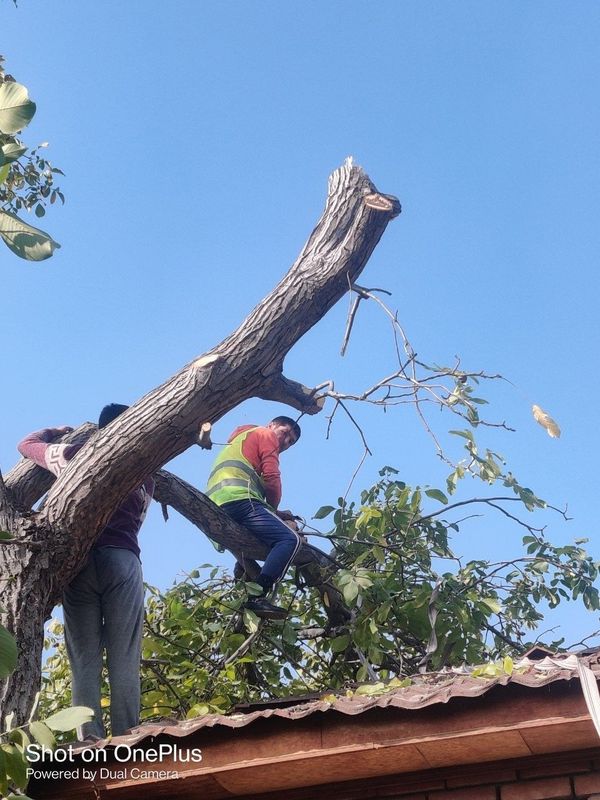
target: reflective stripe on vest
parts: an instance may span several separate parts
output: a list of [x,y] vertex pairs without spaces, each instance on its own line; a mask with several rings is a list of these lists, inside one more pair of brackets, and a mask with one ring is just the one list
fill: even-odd
[[243,443],[248,435],[255,427],[240,434],[226,446],[216,459],[208,479],[206,493],[212,501],[219,505],[238,500],[255,499],[265,503],[265,496],[264,485],[260,477],[249,461],[244,456],[242,452]]

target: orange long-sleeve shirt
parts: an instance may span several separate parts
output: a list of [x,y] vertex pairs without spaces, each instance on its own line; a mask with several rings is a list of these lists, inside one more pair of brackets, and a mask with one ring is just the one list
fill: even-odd
[[227,441],[231,442],[236,436],[251,428],[255,428],[246,438],[242,445],[242,453],[262,479],[265,489],[266,500],[271,507],[276,509],[281,499],[282,489],[279,465],[279,442],[273,431],[263,426],[244,425],[235,429]]

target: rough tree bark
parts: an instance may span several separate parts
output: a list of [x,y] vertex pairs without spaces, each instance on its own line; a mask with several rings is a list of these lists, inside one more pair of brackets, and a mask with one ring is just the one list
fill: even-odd
[[[224,341],[183,368],[170,379],[138,401],[108,427],[94,434],[49,490],[42,509],[29,511],[36,498],[27,488],[28,480],[11,478],[0,493],[0,528],[10,532],[15,540],[0,545],[0,620],[16,637],[19,650],[19,669],[0,687],[0,719],[12,710],[20,722],[27,717],[39,684],[44,621],[49,617],[56,599],[83,564],[92,545],[115,508],[133,488],[195,442],[200,423],[214,422],[245,399],[256,397],[280,401],[311,415],[322,409],[315,392],[282,376],[284,358],[293,345],[340,299],[358,277],[389,222],[401,211],[396,198],[378,193],[366,174],[349,160],[330,176],[325,210],[296,262],[276,287]],[[240,528],[229,530],[232,551]],[[251,554],[246,540],[245,553]]]

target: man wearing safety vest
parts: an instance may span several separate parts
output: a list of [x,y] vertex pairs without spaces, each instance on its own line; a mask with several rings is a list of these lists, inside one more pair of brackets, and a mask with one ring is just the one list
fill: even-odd
[[284,519],[293,520],[293,515],[288,511],[277,511],[282,491],[278,456],[298,440],[301,433],[299,425],[289,417],[279,415],[265,426],[246,425],[237,428],[228,439],[228,443],[216,459],[207,483],[206,495],[234,520],[249,530],[270,549],[260,574],[255,581],[263,588],[263,594],[248,601],[245,606],[261,617],[268,619],[282,619],[286,617],[286,610],[269,602],[266,598],[284,575],[302,543],[301,536],[285,524]]

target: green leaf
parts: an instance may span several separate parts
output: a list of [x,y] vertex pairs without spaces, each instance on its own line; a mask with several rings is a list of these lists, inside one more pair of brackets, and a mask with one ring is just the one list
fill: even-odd
[[448,499],[445,494],[441,491],[437,489],[429,489],[425,491],[425,495],[429,497],[438,501],[444,504],[448,504]]
[[0,186],[5,182],[10,170],[10,166],[7,164],[1,167],[0,168]]
[[9,532],[2,530],[0,530],[0,541],[14,541],[14,537]]
[[380,694],[385,691],[385,684],[381,683],[377,683],[372,685],[363,685],[358,687],[355,691],[356,695],[370,696]]
[[322,519],[326,517],[336,509],[332,506],[321,506],[318,510],[313,517],[313,519]]
[[28,780],[26,771],[28,763],[25,757],[14,744],[2,746],[5,761],[6,771],[9,781],[20,789],[24,789],[26,787]]
[[0,131],[6,134],[14,134],[26,127],[34,116],[37,107],[33,101],[29,100],[27,88],[19,83],[13,82],[4,82],[0,87]]
[[421,492],[418,487],[413,493],[410,503],[411,509],[416,512],[419,510],[421,501]]
[[502,605],[497,598],[491,597],[483,598],[481,601],[492,613],[497,614],[501,611]]
[[372,506],[366,506],[361,508],[361,512],[356,520],[356,525],[358,528],[366,526],[372,519],[376,519],[381,518],[382,514],[380,510]]
[[55,743],[55,738],[51,730],[44,722],[38,721],[30,722],[29,729],[31,734],[39,744],[44,745],[50,749],[54,749]]
[[186,716],[187,719],[191,719],[197,717],[204,716],[210,713],[210,709],[208,705],[204,704],[196,704],[190,708]]
[[411,678],[407,677],[402,679],[395,677],[388,683],[386,689],[390,690],[398,688],[404,688],[408,686],[412,685],[413,682]]
[[350,635],[343,635],[335,638],[331,640],[331,649],[333,653],[338,653],[344,651],[347,647],[350,642]]
[[325,694],[320,697],[320,701],[325,702],[332,704],[336,702],[338,698],[335,694],[329,693],[331,694]]
[[474,441],[473,433],[469,430],[465,430],[461,431],[457,430],[450,430],[449,433],[455,435],[460,436],[467,439],[472,442]]
[[69,731],[83,724],[92,720],[94,715],[91,708],[79,706],[66,708],[47,718],[44,721],[47,727],[54,731],[58,731],[62,732]]
[[0,626],[0,679],[5,678],[12,673],[15,668],[17,661],[17,647],[14,637],[2,626]]
[[343,588],[343,593],[344,599],[349,605],[356,598],[359,592],[358,584],[352,580],[345,584]]
[[8,740],[12,743],[16,744],[21,751],[28,747],[31,743],[30,738],[22,727],[15,728],[9,733]]
[[8,784],[6,770],[6,763],[4,750],[0,748],[0,797],[4,797],[8,789]]
[[504,672],[504,668],[500,664],[490,663],[483,666],[477,667],[470,673],[474,677],[500,677]]
[[244,623],[249,633],[254,633],[258,630],[259,624],[259,619],[257,615],[253,612],[248,609],[245,609],[243,615]]
[[547,561],[539,560],[534,562],[531,566],[531,570],[537,573],[543,573],[548,572],[549,566]]
[[33,261],[41,261],[51,257],[55,249],[60,248],[59,244],[52,239],[48,234],[24,222],[15,215],[5,211],[0,211],[0,236],[12,252],[23,259]]
[[0,149],[0,165],[7,165],[15,161],[23,155],[27,150],[27,148],[15,142],[10,142],[3,145]]

